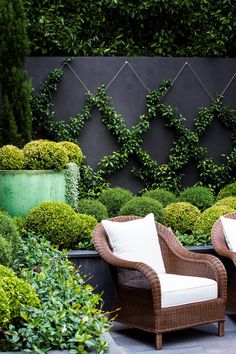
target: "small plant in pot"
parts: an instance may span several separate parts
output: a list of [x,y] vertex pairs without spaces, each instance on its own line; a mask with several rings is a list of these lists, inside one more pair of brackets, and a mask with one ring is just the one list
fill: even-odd
[[12,145],[6,145],[0,148],[0,205],[12,216],[25,216],[32,207],[45,200],[56,200],[66,202],[75,207],[78,197],[77,193],[79,176],[79,167],[83,159],[83,155],[80,147],[73,143],[69,142],[62,142],[58,143],[46,140],[36,140],[30,142],[24,146],[22,150]]

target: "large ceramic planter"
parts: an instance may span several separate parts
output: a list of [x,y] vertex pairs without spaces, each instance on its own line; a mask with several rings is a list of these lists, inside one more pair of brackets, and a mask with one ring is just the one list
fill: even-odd
[[66,201],[66,195],[65,170],[60,171],[48,170],[2,170],[0,173],[0,206],[12,216],[25,216],[31,208],[43,201]]
[[80,270],[80,274],[88,276],[88,283],[94,287],[96,293],[102,293],[102,297],[104,302],[103,310],[110,310],[112,305],[114,293],[113,288],[112,280],[109,267],[107,263],[103,261],[95,250],[73,250],[68,253],[68,259]]

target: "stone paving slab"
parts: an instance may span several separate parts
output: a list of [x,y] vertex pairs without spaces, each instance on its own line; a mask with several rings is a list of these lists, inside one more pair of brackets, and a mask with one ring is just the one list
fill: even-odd
[[[205,325],[183,330],[167,333],[163,335],[163,347],[160,353],[167,354],[236,354],[236,315],[227,315],[225,325],[225,336],[221,337],[218,337],[217,332],[217,325],[213,324]],[[160,351],[155,350],[155,338],[154,334],[135,329],[115,322],[110,332],[117,345],[127,354],[156,354]]]

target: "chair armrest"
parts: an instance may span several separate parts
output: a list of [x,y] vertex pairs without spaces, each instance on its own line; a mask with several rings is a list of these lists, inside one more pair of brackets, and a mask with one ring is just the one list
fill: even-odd
[[168,237],[163,237],[165,241],[166,245],[168,249],[168,256],[163,258],[167,261],[166,266],[167,273],[196,276],[210,278],[218,282],[218,286],[219,292],[219,296],[226,299],[227,293],[227,274],[224,266],[222,262],[215,256],[208,254],[196,253],[188,250],[183,246],[170,229],[167,230],[164,226],[162,231],[162,225],[158,224],[158,232],[161,236],[163,232],[168,233]]

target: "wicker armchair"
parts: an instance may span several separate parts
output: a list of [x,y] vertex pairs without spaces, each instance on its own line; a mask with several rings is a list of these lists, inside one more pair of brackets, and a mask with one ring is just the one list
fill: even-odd
[[[203,301],[182,305],[170,307],[162,307],[161,300],[161,289],[158,275],[152,268],[145,264],[140,262],[136,262],[126,261],[114,256],[109,246],[105,230],[101,223],[95,227],[93,234],[93,239],[94,247],[103,259],[109,264],[113,280],[115,293],[115,297],[112,311],[116,311],[117,314],[116,321],[147,331],[155,333],[155,342],[157,350],[162,348],[162,333],[208,323],[218,322],[218,335],[223,337],[224,333],[225,308],[227,292],[227,279],[226,272],[223,265],[219,259],[211,255],[195,253],[189,251],[183,247],[171,230],[156,222],[156,225],[162,254],[167,273],[183,275],[188,275],[209,278],[216,280],[218,285],[218,298],[211,300]],[[134,216],[122,216],[109,219],[113,221],[123,222],[141,218]]]
[[[216,252],[221,258],[221,259],[224,264],[227,271],[228,281],[228,288],[227,309],[232,313],[236,313],[236,253],[230,250],[229,249],[225,240],[221,221],[219,218],[214,224],[212,228],[211,234],[211,238],[212,244]],[[224,215],[224,217],[227,217],[231,219],[236,219],[236,212]]]

